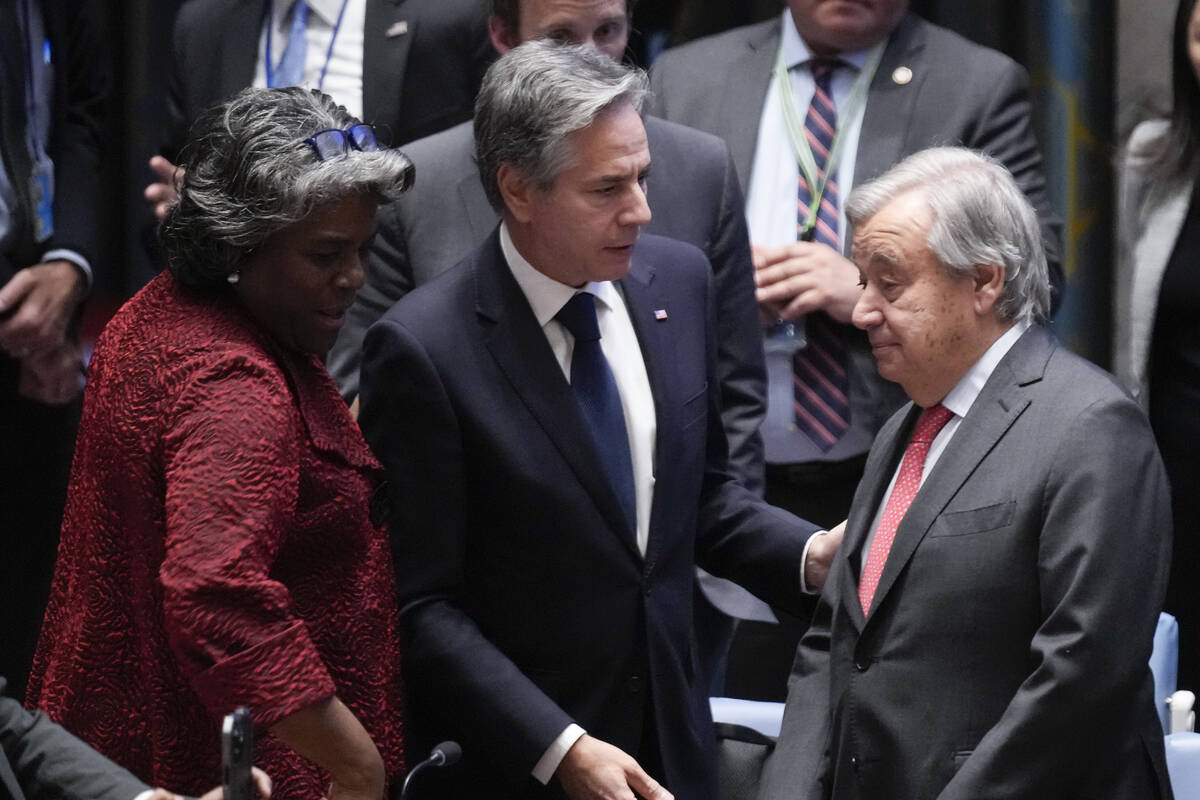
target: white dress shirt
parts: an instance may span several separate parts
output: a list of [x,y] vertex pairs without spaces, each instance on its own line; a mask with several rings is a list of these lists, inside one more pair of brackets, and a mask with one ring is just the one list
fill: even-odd
[[[751,243],[762,246],[781,246],[797,240],[797,192],[800,172],[795,153],[789,138],[776,79],[772,76],[760,117],[759,131],[746,199],[746,213]],[[851,191],[865,103],[852,119],[842,119],[841,114],[856,79],[868,56],[868,50],[840,53],[838,57],[851,66],[835,69],[831,77],[832,99],[839,113],[839,134],[844,140],[836,174],[839,196],[844,201]],[[798,34],[789,11],[783,10],[781,45],[797,108],[802,116],[807,113],[815,90],[815,83],[810,70],[805,65],[814,55]],[[839,208],[841,241],[846,227],[844,209]]]
[[[1011,348],[1031,325],[1027,320],[1015,324],[1002,334],[968,370],[960,380],[946,395],[940,403],[954,414],[934,438],[926,457],[918,486],[918,492],[946,448],[963,419],[969,411],[996,367]],[[893,491],[900,469],[898,465],[876,511],[868,537],[864,543],[861,555],[860,573],[865,564],[882,515]]]
[[[653,501],[656,424],[654,401],[640,346],[624,301],[617,287],[611,282],[592,282],[579,289],[559,282],[538,271],[517,251],[506,225],[501,224],[499,237],[502,252],[538,323],[542,329],[568,383],[575,338],[554,317],[578,290],[594,294],[601,346],[617,384],[625,419],[634,478],[638,549],[644,555],[647,547],[651,506]],[[548,783],[567,751],[585,731],[573,723],[553,743],[535,766],[532,775],[544,784]]]
[[[362,92],[364,25],[367,0],[307,0],[309,11],[307,22],[305,74],[304,87],[322,89],[354,116],[362,120],[363,109]],[[271,18],[271,56],[275,67],[282,56],[288,41],[293,0],[273,0]],[[264,19],[264,28],[260,37],[258,56],[253,86],[260,88],[267,86],[265,64],[267,27]],[[328,47],[344,3],[345,8],[331,54]],[[320,79],[324,69],[325,76],[322,84]]]

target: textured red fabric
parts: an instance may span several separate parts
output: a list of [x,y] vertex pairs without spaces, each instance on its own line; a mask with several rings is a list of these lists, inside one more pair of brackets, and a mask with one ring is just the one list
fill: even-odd
[[864,615],[868,613],[899,525],[918,491],[925,461],[933,440],[954,414],[939,403],[923,410],[915,425],[912,436],[903,456],[895,485],[886,505],[870,547],[860,582],[859,597]]
[[185,290],[164,272],[127,304],[105,328],[92,361],[52,591],[27,700],[148,783],[195,795],[219,784],[219,721],[236,705],[248,705],[260,730],[257,762],[275,779],[275,799],[322,797],[329,777],[266,733],[266,727],[293,711],[337,693],[370,731],[393,778],[401,773],[400,687],[394,580],[387,537],[369,521],[370,497],[383,474],[318,358],[285,351],[260,332],[232,302]]

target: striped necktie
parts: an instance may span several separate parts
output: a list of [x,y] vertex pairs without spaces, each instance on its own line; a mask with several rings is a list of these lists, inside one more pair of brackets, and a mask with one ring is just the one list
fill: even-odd
[[[848,360],[845,345],[838,334],[836,323],[821,311],[805,316],[806,345],[793,355],[794,403],[796,425],[823,453],[831,449],[848,429],[850,420]],[[814,94],[805,119],[805,132],[819,175],[824,176],[837,126],[837,114],[830,88],[833,70],[841,62],[828,60],[814,60],[810,65],[815,84]],[[839,191],[834,175],[825,182],[811,240],[840,252],[839,227]],[[812,189],[801,172],[798,188],[798,237],[803,235],[813,200]]]

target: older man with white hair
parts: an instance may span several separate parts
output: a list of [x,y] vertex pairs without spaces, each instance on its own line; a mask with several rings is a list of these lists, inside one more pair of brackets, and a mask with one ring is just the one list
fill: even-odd
[[852,249],[862,288],[852,319],[867,335],[881,375],[901,385],[911,401],[885,424],[871,450],[813,627],[802,641],[794,669],[781,739],[764,776],[762,800],[813,799],[1170,798],[1147,661],[1169,561],[1170,520],[1166,479],[1147,420],[1109,375],[1061,347],[1044,324],[1049,308],[1049,283],[1036,214],[1006,168],[966,149],[944,148],[918,152],[851,196],[846,210],[856,230]]

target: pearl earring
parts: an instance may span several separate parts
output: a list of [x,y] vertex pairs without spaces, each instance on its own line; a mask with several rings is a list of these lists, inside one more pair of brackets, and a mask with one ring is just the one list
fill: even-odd
[[240,278],[240,274],[239,270],[229,274],[226,279],[229,284],[234,285],[238,284]]

